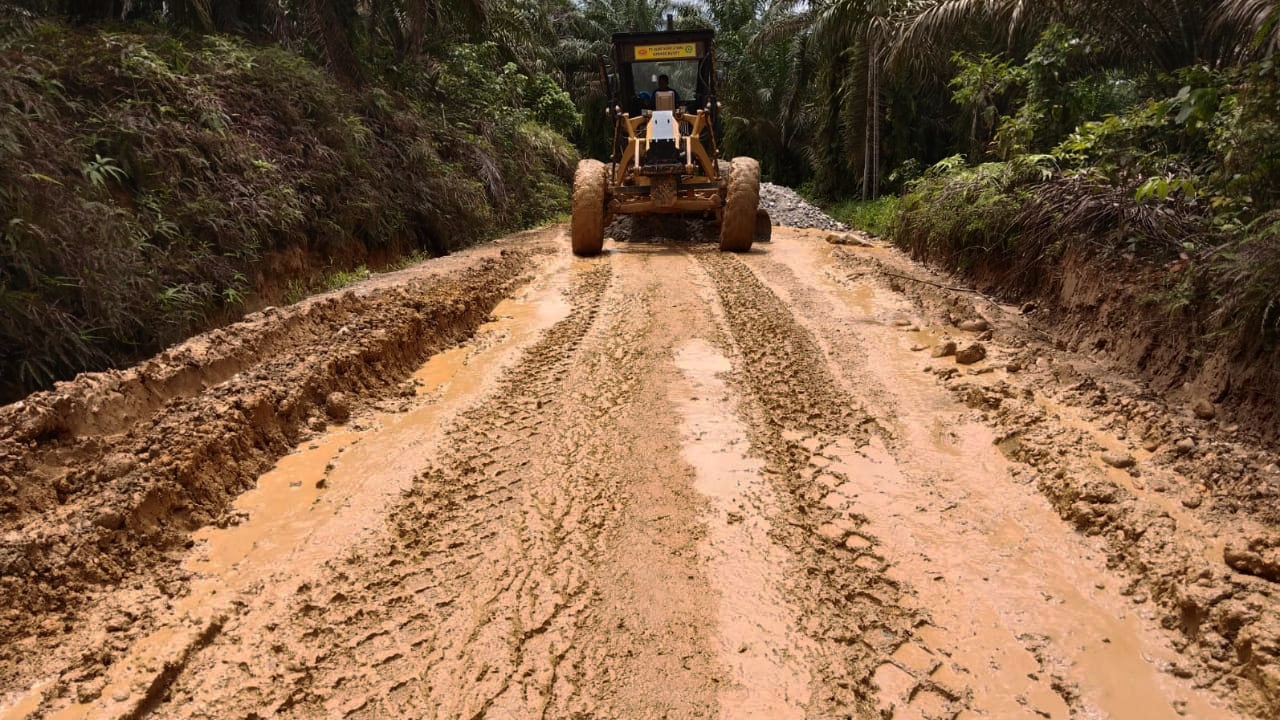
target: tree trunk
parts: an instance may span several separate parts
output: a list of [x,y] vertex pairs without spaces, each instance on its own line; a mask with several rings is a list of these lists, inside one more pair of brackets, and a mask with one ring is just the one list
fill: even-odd
[[868,30],[867,53],[867,79],[866,116],[864,136],[862,194],[863,201],[878,199],[881,168],[880,167],[881,116],[880,105],[880,57],[879,38],[873,28]]
[[361,79],[360,66],[351,46],[344,23],[340,17],[335,0],[304,0],[304,23],[309,34],[321,52],[325,65],[338,76],[358,84]]
[[214,29],[220,32],[235,32],[239,29],[240,21],[240,0],[212,0],[210,4],[211,8],[211,18]]
[[870,190],[872,166],[873,161],[871,149],[874,119],[874,68],[873,49],[868,46],[867,57],[867,73],[865,107],[863,160],[863,170],[861,186],[861,198],[864,202],[870,198]]
[[881,73],[879,39],[877,35],[873,45],[874,49],[872,60],[873,74],[873,118],[872,151],[873,155],[871,200],[879,199],[882,172],[881,165]]

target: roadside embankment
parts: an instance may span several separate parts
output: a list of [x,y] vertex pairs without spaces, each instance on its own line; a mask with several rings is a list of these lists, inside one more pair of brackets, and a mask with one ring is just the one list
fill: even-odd
[[0,667],[13,670],[30,660],[33,641],[83,625],[84,599],[144,573],[160,592],[179,595],[183,586],[173,566],[192,530],[210,524],[236,523],[226,514],[231,502],[286,452],[330,423],[341,423],[363,405],[413,392],[401,382],[428,357],[471,335],[528,272],[531,251],[506,249],[499,243],[361,284],[358,290],[320,296],[284,309],[269,308],[235,324],[200,335],[129,370],[90,374],[0,409],[0,635],[4,639]]
[[[404,65],[397,76],[349,88],[297,53],[224,36],[178,37],[136,26],[72,28],[46,21],[0,24],[0,404],[84,371],[121,367],[254,309],[304,296],[324,275],[363,266],[381,268],[409,253],[442,254],[515,228],[529,226],[564,210],[576,152],[520,103],[482,93],[457,95],[454,86],[483,85],[502,71],[492,47],[468,45],[432,68]],[[507,73],[506,85],[533,82]]]
[[915,258],[954,273],[986,294],[1018,305],[1066,349],[1082,352],[1136,374],[1167,402],[1204,415],[1212,405],[1213,420],[1271,442],[1280,438],[1280,223],[1268,214],[1234,232],[1214,228],[1204,215],[1174,204],[1135,200],[1132,191],[1081,176],[1044,177],[1042,169],[1024,162],[991,163],[922,179],[900,203],[892,222],[891,239]]

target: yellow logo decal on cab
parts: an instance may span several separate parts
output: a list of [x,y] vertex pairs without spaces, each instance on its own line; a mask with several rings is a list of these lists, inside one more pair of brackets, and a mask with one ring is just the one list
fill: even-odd
[[679,44],[636,46],[635,51],[635,60],[640,61],[645,61],[684,58],[697,58],[696,45],[692,43]]

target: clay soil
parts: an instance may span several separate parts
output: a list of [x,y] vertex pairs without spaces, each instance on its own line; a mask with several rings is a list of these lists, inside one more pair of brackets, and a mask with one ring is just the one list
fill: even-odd
[[694,242],[607,242],[601,257],[574,259],[565,227],[552,227],[369,281],[344,292],[273,310],[192,340],[128,371],[83,377],[0,411],[0,718],[407,717],[454,718],[1280,718],[1280,519],[1271,503],[1280,481],[1274,450],[1211,404],[1168,399],[1098,356],[1076,353],[1029,315],[962,289],[878,243],[829,245],[823,232],[775,228],[774,241],[737,256]]

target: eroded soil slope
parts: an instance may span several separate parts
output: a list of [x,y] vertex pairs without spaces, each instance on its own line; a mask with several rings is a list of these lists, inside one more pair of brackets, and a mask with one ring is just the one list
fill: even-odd
[[[357,717],[1268,718],[1280,708],[1276,520],[1248,497],[1275,478],[1274,455],[1213,420],[1173,407],[1101,364],[1062,351],[1015,310],[955,289],[886,248],[827,245],[822,232],[775,228],[775,242],[735,256],[695,242],[608,242],[601,258],[574,260],[561,227],[304,307],[234,329],[223,366],[177,352],[151,366],[171,369],[169,400],[144,394],[140,375],[91,379],[7,413],[9,477],[29,483],[6,516],[6,544],[5,593],[35,612],[8,616],[3,717]],[[86,420],[95,404],[113,423]]]
[[358,291],[317,298],[286,309],[269,309],[236,324],[196,338],[128,371],[88,375],[0,410],[0,622],[2,678],[21,678],[48,641],[91,623],[96,614],[84,612],[86,601],[99,591],[137,582],[148,595],[172,596],[183,586],[167,572],[190,544],[189,531],[210,524],[236,522],[225,514],[231,502],[294,445],[366,403],[402,392],[396,385],[431,355],[471,335],[529,266],[528,250],[497,248],[448,259],[420,270],[386,276]]

